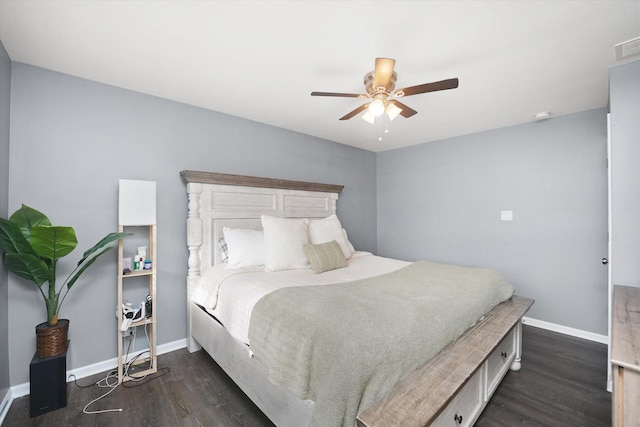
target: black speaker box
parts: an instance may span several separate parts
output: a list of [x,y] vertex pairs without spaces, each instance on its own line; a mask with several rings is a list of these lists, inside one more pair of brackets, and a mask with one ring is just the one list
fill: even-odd
[[66,351],[60,355],[48,358],[40,358],[35,354],[30,364],[30,416],[33,417],[67,406],[66,358],[68,352]]

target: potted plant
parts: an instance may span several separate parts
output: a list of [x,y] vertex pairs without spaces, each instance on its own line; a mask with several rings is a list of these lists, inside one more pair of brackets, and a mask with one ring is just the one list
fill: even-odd
[[[0,248],[5,254],[4,259],[7,269],[19,276],[34,283],[44,299],[47,315],[47,321],[36,326],[37,344],[37,353],[40,358],[53,357],[66,351],[69,320],[58,318],[61,305],[70,290],[84,271],[96,261],[98,257],[114,248],[109,244],[127,235],[127,233],[109,233],[84,253],[74,269],[64,281],[60,289],[56,287],[56,268],[58,260],[72,252],[78,244],[74,228],[67,226],[53,226],[45,214],[23,204],[9,219],[0,218]],[[44,286],[48,282],[48,287]]]

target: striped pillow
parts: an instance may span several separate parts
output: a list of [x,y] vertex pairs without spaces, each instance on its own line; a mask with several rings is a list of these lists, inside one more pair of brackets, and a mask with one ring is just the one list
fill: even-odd
[[314,273],[318,274],[323,272],[340,268],[347,267],[348,264],[340,246],[335,240],[329,242],[318,244],[307,244],[302,247]]

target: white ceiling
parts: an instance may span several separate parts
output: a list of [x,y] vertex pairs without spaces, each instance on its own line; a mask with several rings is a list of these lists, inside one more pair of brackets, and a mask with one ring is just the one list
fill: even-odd
[[[535,114],[545,110],[556,116],[607,106],[608,102],[608,71],[616,62],[613,44],[640,36],[640,0],[426,1],[118,1],[0,0],[0,38],[12,60],[245,118],[377,152],[532,121]],[[391,123],[369,125],[358,116],[344,122],[337,119],[358,106],[363,100],[352,98],[310,97],[312,91],[363,93],[362,77],[373,69],[375,57],[396,58],[397,88],[457,77],[461,80],[458,89],[406,97],[402,101],[419,112],[410,119],[399,117]]]

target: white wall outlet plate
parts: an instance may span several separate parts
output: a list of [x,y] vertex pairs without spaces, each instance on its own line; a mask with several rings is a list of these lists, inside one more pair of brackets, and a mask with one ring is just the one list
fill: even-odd
[[501,213],[501,221],[512,221],[513,219],[513,211],[507,210],[502,210]]

